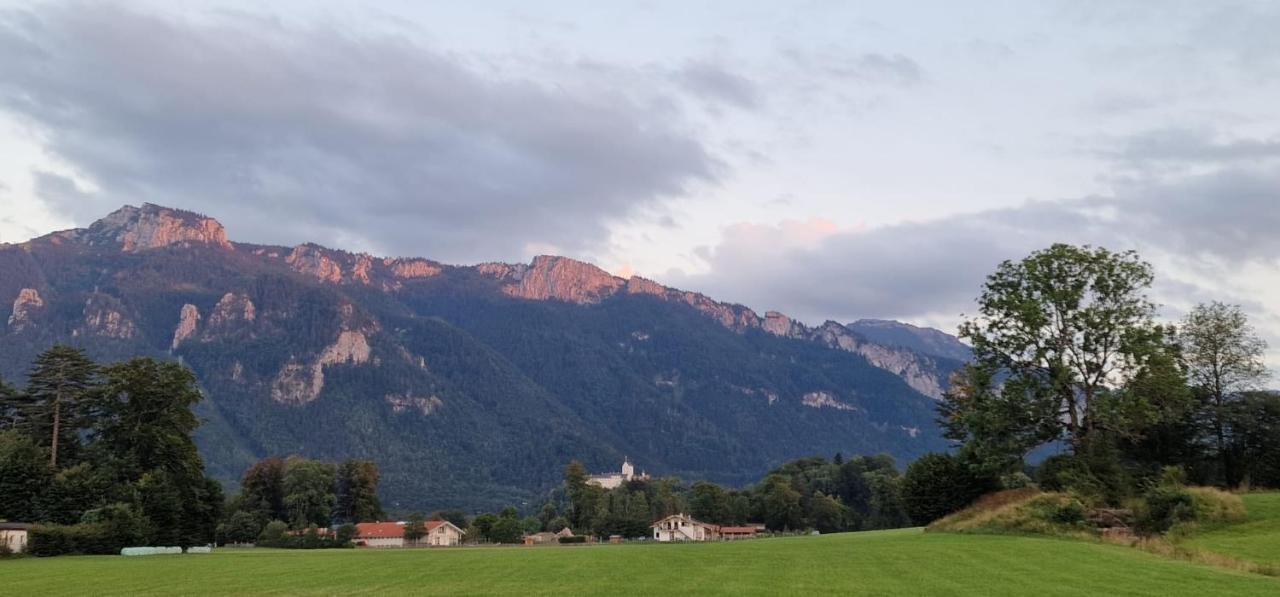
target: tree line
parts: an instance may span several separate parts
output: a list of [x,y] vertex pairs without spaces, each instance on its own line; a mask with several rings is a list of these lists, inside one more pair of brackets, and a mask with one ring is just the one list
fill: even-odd
[[[248,468],[241,479],[241,491],[229,501],[226,520],[217,528],[219,542],[281,544],[286,543],[285,537],[316,535],[318,546],[331,535],[337,538],[336,546],[346,545],[354,535],[354,530],[341,528],[360,522],[382,520],[386,517],[377,494],[380,475],[377,465],[373,461],[348,459],[336,465],[295,456],[287,458],[271,457],[261,460]],[[334,533],[320,533],[318,529],[335,528]],[[289,535],[290,531],[304,533],[300,535]]]
[[113,553],[128,545],[203,545],[211,542],[224,505],[220,483],[204,475],[204,464],[190,436],[199,423],[190,408],[202,398],[192,372],[176,363],[139,358],[108,365],[96,364],[80,350],[58,344],[38,356],[32,365],[26,387],[18,388],[0,382],[0,519],[41,522],[32,531],[31,548],[54,553],[73,551]]

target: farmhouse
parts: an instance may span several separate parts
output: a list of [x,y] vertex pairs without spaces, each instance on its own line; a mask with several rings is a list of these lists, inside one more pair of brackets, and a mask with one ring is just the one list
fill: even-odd
[[720,526],[698,521],[682,513],[669,516],[653,523],[652,527],[654,539],[661,542],[686,541],[712,541],[720,538]]
[[6,522],[0,522],[0,546],[7,547],[11,553],[22,553],[26,551],[28,536],[28,531],[32,525],[26,523]]
[[634,480],[648,480],[650,477],[644,471],[636,475],[634,465],[625,457],[620,472],[614,472],[595,475],[590,476],[587,481],[590,484],[602,487],[606,489],[612,489],[620,486],[624,483]]
[[[405,522],[373,522],[356,524],[356,544],[368,547],[406,547],[404,536]],[[425,523],[425,535],[408,545],[414,546],[453,546],[460,545],[464,531],[448,521],[433,520]]]

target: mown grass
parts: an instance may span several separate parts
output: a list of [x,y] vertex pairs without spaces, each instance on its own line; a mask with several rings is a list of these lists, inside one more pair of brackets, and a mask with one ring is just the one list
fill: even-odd
[[1100,543],[1036,537],[932,533],[904,530],[707,544],[409,550],[330,550],[326,551],[222,550],[212,555],[155,556],[142,558],[92,557],[29,558],[0,562],[0,581],[6,594],[160,595],[367,594],[373,593],[495,595],[610,594],[742,594],[941,595],[1225,595],[1280,595],[1280,580],[1164,558],[1136,550]]
[[1182,541],[1185,545],[1273,567],[1280,569],[1280,493],[1256,493],[1242,495],[1249,516],[1245,522],[1204,530]]

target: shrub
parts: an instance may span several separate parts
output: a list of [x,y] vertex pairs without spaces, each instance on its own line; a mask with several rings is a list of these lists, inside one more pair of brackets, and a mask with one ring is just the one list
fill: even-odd
[[146,545],[151,532],[150,523],[138,510],[129,504],[123,503],[115,503],[86,512],[81,519],[81,523],[101,525],[107,541],[117,547],[110,552],[115,554],[120,548]]
[[1137,529],[1144,534],[1158,534],[1166,532],[1176,524],[1196,520],[1196,508],[1194,499],[1189,491],[1179,487],[1157,486],[1144,494],[1137,515]]
[[561,537],[558,539],[559,543],[564,544],[579,544],[586,543],[587,537],[579,535],[574,535],[576,536]]
[[1000,477],[999,482],[1000,488],[1004,490],[1025,488],[1034,486],[1034,482],[1030,476],[1023,472],[1019,471],[1013,473],[1004,475]]
[[274,520],[266,525],[257,539],[257,544],[261,546],[274,547],[285,547],[288,539],[288,524],[279,520]]

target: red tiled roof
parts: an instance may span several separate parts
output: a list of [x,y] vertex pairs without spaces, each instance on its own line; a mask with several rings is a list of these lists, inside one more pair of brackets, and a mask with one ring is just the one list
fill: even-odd
[[403,526],[396,522],[375,522],[371,523],[360,523],[356,524],[357,538],[364,539],[389,538],[399,538],[403,537]]
[[428,532],[434,530],[439,527],[445,524],[447,521],[437,520],[426,521],[426,529]]
[[720,529],[721,533],[734,534],[753,534],[757,532],[757,528],[750,526],[725,526]]

